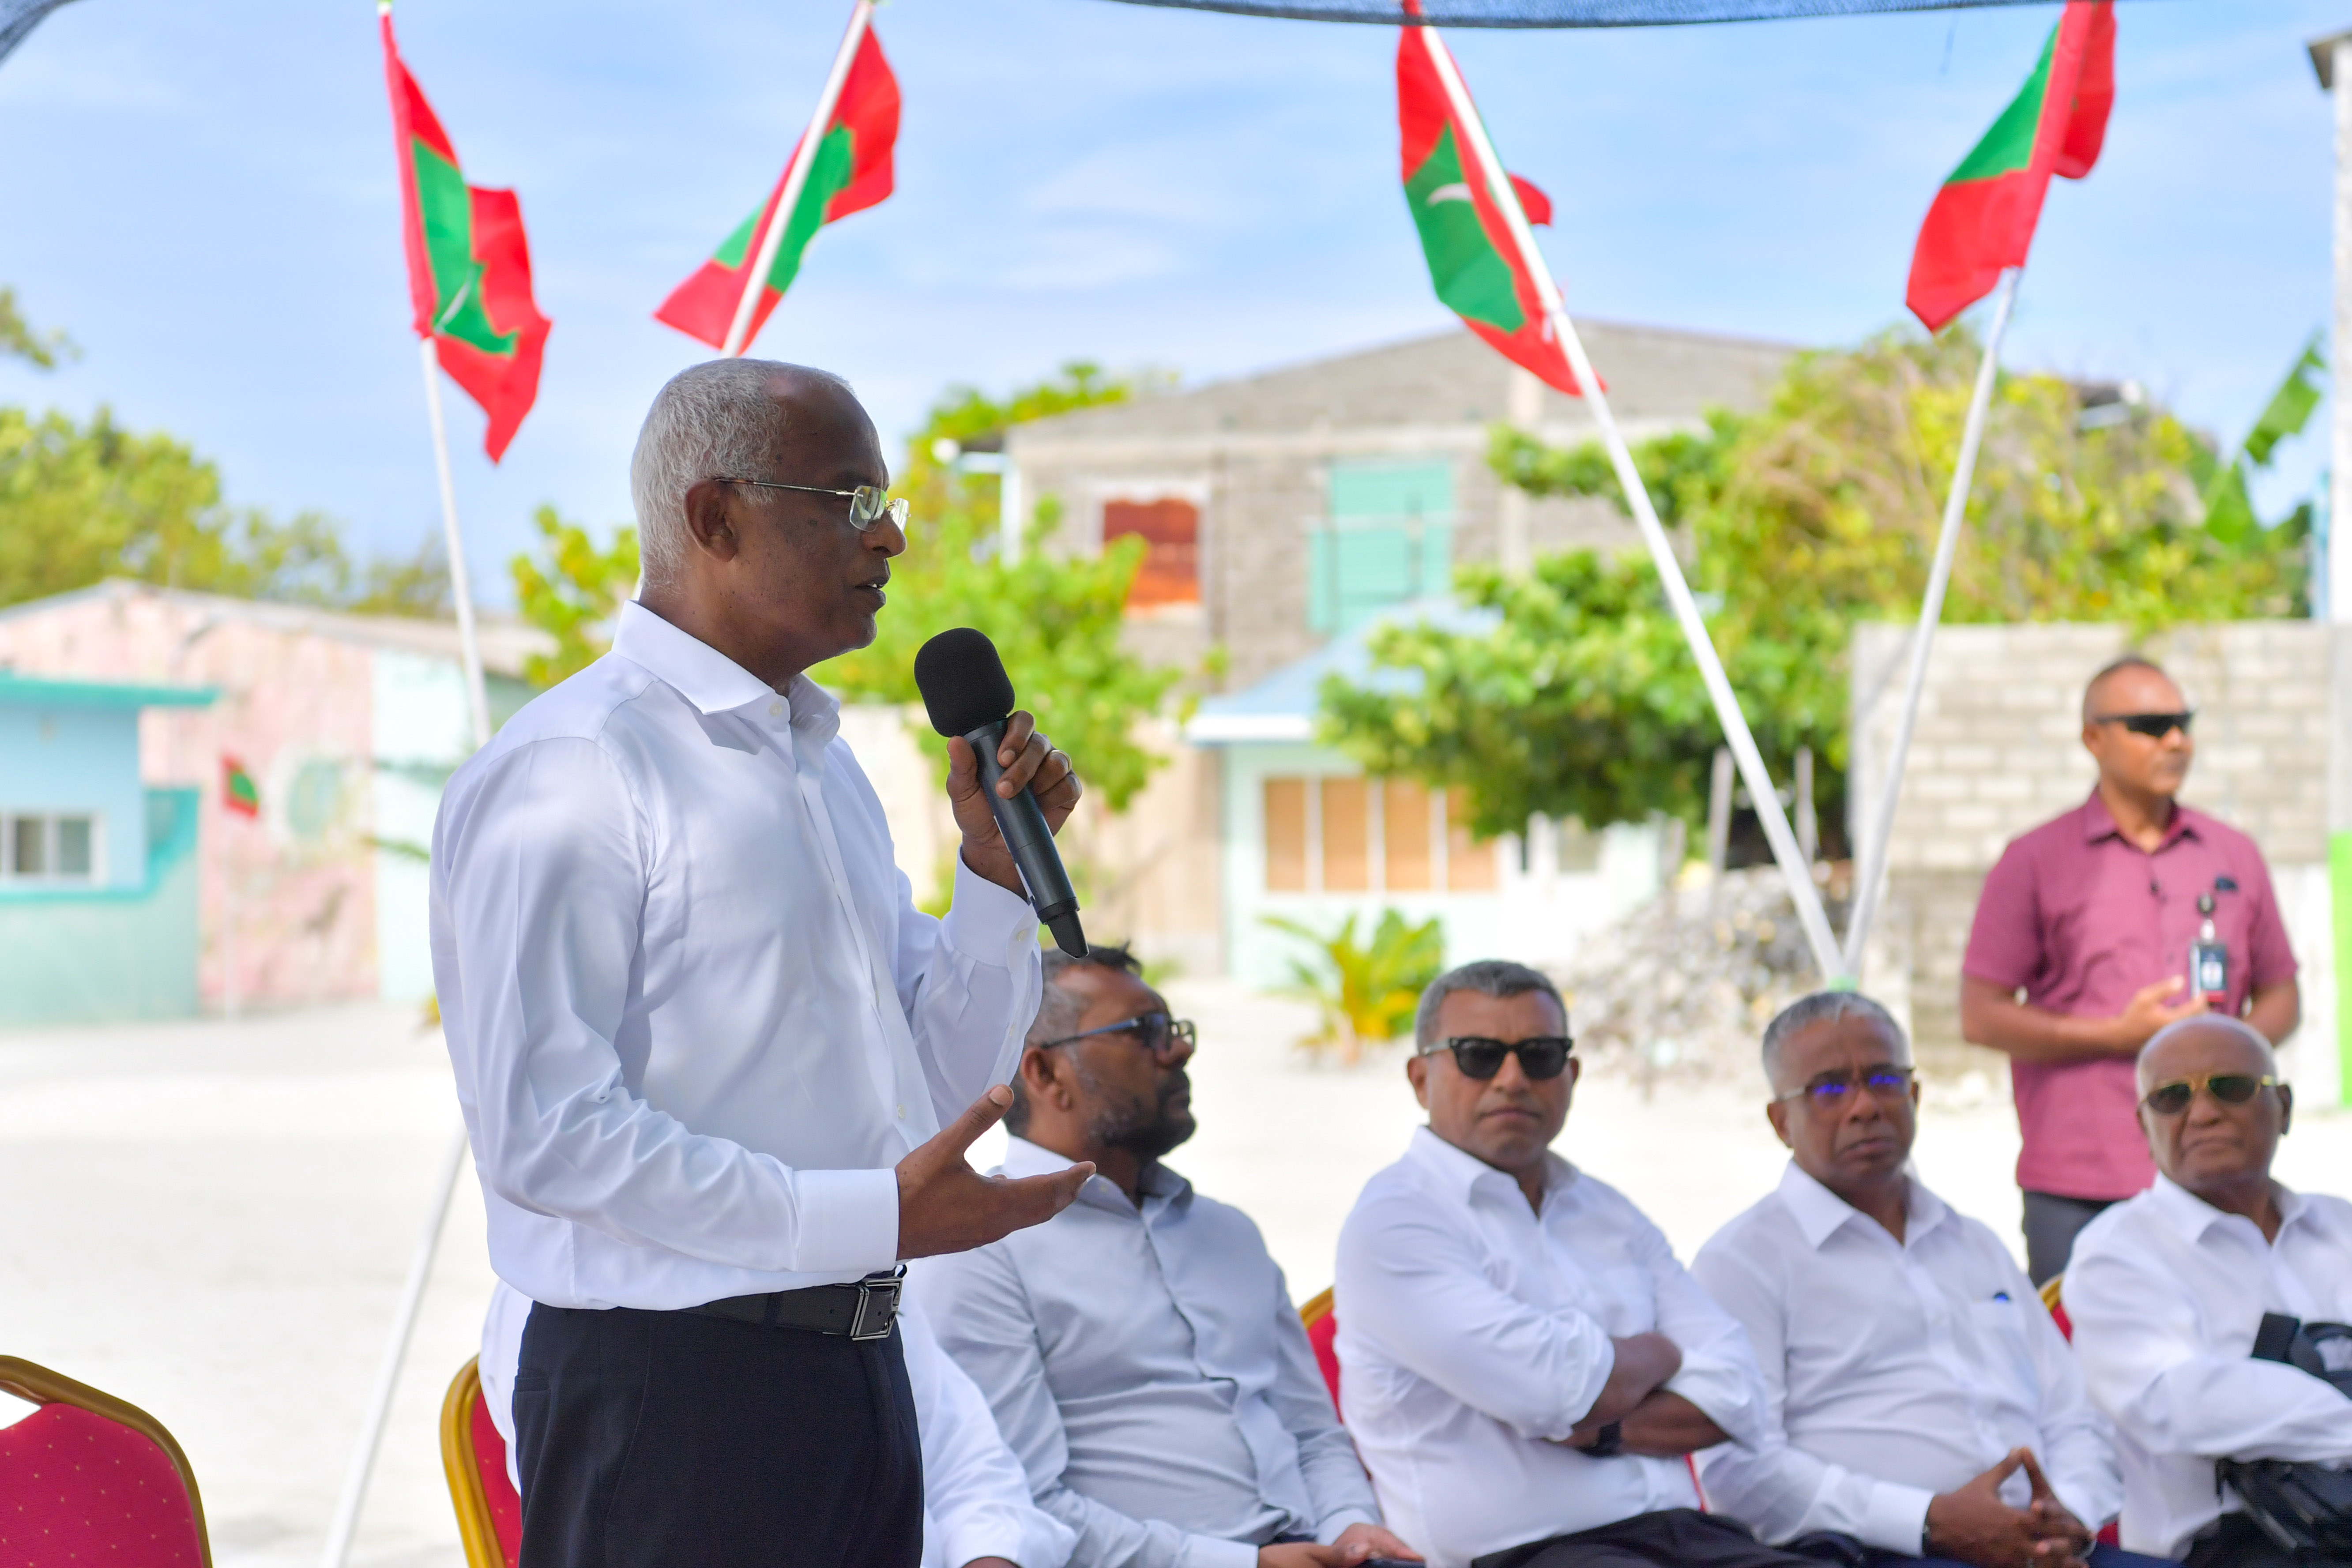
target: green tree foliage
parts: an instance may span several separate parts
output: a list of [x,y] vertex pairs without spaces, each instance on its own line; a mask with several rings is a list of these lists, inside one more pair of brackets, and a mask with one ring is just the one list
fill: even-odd
[[600,658],[609,646],[609,628],[621,603],[633,593],[641,568],[638,541],[635,527],[616,527],[610,546],[600,551],[583,528],[564,521],[552,505],[542,505],[534,513],[533,523],[541,537],[540,559],[527,552],[514,556],[509,564],[518,611],[525,621],[553,637],[556,646],[553,655],[532,655],[526,663],[525,677],[538,687],[552,686]]
[[[1183,672],[1148,668],[1120,645],[1126,596],[1140,558],[1140,541],[1125,541],[1097,557],[1067,556],[1047,549],[1060,510],[1048,497],[1028,522],[1021,560],[1009,565],[998,555],[1000,485],[996,474],[959,470],[945,442],[967,443],[997,434],[1020,420],[1128,399],[1136,385],[1082,363],[1066,365],[1059,375],[996,401],[970,387],[950,387],[910,441],[895,489],[910,500],[908,551],[896,561],[876,644],[821,665],[812,676],[845,697],[898,703],[919,700],[912,678],[913,654],[933,634],[960,626],[978,627],[996,644],[1024,706],[1036,713],[1041,730],[1078,762],[1089,792],[1116,812],[1129,805],[1163,759],[1135,740],[1136,722],[1158,710]],[[944,758],[944,744],[924,730],[925,743]]]
[[[1711,414],[1705,431],[1671,435],[1637,447],[1636,461],[1686,560],[1716,645],[1766,758],[1784,778],[1796,746],[1810,745],[1826,764],[1825,794],[1838,793],[1846,753],[1846,647],[1855,621],[1916,617],[1981,348],[1964,330],[1930,340],[1892,331],[1853,350],[1797,355],[1758,415]],[[1457,595],[1499,617],[1487,634],[1392,626],[1374,637],[1376,662],[1421,674],[1419,693],[1383,692],[1332,679],[1324,690],[1321,734],[1377,772],[1469,789],[1477,833],[1517,831],[1531,813],[1577,816],[1593,827],[1664,812],[1696,821],[1718,727],[1645,554],[1582,552],[1548,558],[1523,582],[1478,566],[1456,572]],[[2110,621],[2145,631],[2170,623],[2296,615],[2304,605],[2306,516],[2226,535],[2206,526],[2203,490],[2217,464],[2210,446],[2160,409],[2129,408],[2122,418],[2086,420],[2079,389],[2049,375],[2012,374],[2000,381],[1944,616],[1952,622]],[[1558,450],[1501,427],[1489,458],[1504,479],[1538,495],[1622,497],[1598,447]]]
[[21,315],[13,289],[0,285],[0,357],[18,357],[41,369],[52,369],[63,359],[77,357],[79,351],[63,332],[38,333]]
[[217,470],[184,443],[161,433],[141,435],[122,430],[102,406],[85,425],[57,410],[35,418],[20,408],[0,407],[0,605],[86,587],[111,575],[236,595],[330,605],[348,600],[353,571],[333,522],[309,510],[280,523],[261,511],[224,505]]
[[1261,916],[1265,925],[1303,941],[1316,951],[1317,963],[1290,959],[1292,984],[1283,991],[1316,1005],[1319,1018],[1318,1031],[1298,1042],[1310,1047],[1337,1046],[1345,1060],[1354,1061],[1362,1044],[1386,1042],[1409,1031],[1421,993],[1442,969],[1444,950],[1442,921],[1434,917],[1419,924],[1408,924],[1399,910],[1383,910],[1368,944],[1357,937],[1358,914],[1350,913],[1329,933],[1318,931],[1300,921],[1279,916]]

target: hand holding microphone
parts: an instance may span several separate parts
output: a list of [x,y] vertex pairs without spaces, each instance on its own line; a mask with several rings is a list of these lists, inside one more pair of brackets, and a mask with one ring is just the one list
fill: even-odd
[[930,638],[917,654],[914,676],[933,727],[950,741],[950,772],[947,788],[963,839],[962,859],[975,873],[1029,899],[1062,949],[1076,957],[1087,952],[1076,897],[1052,838],[1080,798],[1083,789],[1068,758],[1036,731],[1030,713],[1013,710],[1014,692],[996,651],[985,635],[972,628],[957,628]]

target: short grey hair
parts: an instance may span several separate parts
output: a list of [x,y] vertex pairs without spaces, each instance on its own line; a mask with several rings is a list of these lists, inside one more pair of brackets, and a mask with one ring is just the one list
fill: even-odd
[[2279,1063],[2275,1046],[2267,1037],[2242,1019],[2224,1014],[2208,1012],[2178,1019],[2157,1031],[2143,1046],[2136,1060],[2136,1082],[2145,1087],[2145,1065],[2150,1054],[2169,1039],[2200,1030],[2217,1028],[2235,1035],[2257,1049],[2264,1063],[2268,1076],[2278,1077]]
[[782,428],[783,410],[778,400],[779,382],[812,379],[848,390],[846,383],[833,374],[781,362],[737,358],[701,363],[678,373],[658,390],[640,430],[631,464],[630,479],[645,583],[653,587],[675,582],[688,560],[687,493],[697,483],[717,477],[772,477],[756,473]]
[[[1075,957],[1056,948],[1047,948],[1041,955],[1043,987],[1039,1007],[1024,1037],[1024,1048],[1038,1048],[1075,1035],[1085,1008],[1084,1001],[1063,984],[1065,977],[1079,967],[1093,967],[1141,977],[1142,961],[1123,944],[1093,943],[1086,954]],[[1018,1070],[1009,1083],[1014,1098],[1003,1121],[1007,1131],[1013,1136],[1025,1136],[1031,1113]]]
[[1507,960],[1483,960],[1463,964],[1436,977],[1423,992],[1416,1009],[1414,1034],[1417,1049],[1426,1049],[1436,1041],[1437,1017],[1446,996],[1457,992],[1467,991],[1498,999],[1537,992],[1550,996],[1567,1018],[1567,1005],[1555,983],[1544,973],[1527,965]]
[[1855,991],[1820,991],[1802,996],[1781,1009],[1771,1020],[1763,1033],[1760,1058],[1767,1081],[1777,1086],[1780,1052],[1789,1039],[1813,1024],[1863,1018],[1883,1027],[1906,1062],[1911,1055],[1910,1042],[1898,1023],[1882,1004]]

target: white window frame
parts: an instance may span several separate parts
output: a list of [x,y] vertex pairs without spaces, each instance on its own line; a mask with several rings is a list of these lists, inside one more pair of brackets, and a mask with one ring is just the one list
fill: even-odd
[[[25,889],[76,889],[105,886],[107,874],[105,814],[94,809],[36,810],[0,808],[0,887]],[[71,817],[89,821],[90,837],[89,868],[86,874],[67,875],[52,869],[30,875],[20,874],[14,868],[16,838],[19,822],[33,821],[40,823],[44,866],[53,868],[58,864],[58,822]]]

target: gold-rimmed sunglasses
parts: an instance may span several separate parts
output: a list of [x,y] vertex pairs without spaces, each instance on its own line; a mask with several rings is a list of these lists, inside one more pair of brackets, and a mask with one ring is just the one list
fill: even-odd
[[2184,1113],[2198,1090],[2205,1090],[2218,1104],[2234,1107],[2249,1104],[2262,1089],[2276,1087],[2279,1081],[2273,1076],[2239,1073],[2216,1073],[2171,1080],[2154,1086],[2143,1098],[2142,1103],[2158,1115],[2169,1116]]
[[908,516],[908,501],[904,498],[890,498],[883,486],[861,486],[849,489],[793,484],[740,477],[719,476],[719,482],[743,484],[771,489],[835,496],[850,500],[849,518],[853,524],[861,533],[872,531],[886,518],[903,531]]

